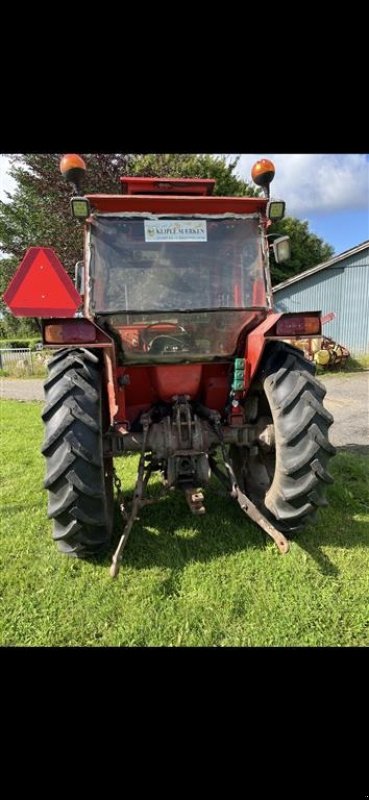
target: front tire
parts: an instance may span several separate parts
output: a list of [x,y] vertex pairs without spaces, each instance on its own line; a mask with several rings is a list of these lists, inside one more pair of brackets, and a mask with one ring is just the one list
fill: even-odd
[[46,403],[42,416],[45,426],[45,439],[42,451],[46,459],[46,476],[44,484],[49,493],[48,506],[48,516],[53,519],[53,537],[60,551],[67,555],[85,558],[99,553],[107,547],[111,538],[113,523],[113,483],[112,460],[103,458],[103,399],[101,366],[98,357],[93,353],[83,348],[61,349],[50,361],[48,367],[49,376],[44,385]]
[[257,377],[263,391],[259,396],[259,404],[263,418],[274,426],[274,445],[267,450],[261,447],[256,455],[250,455],[246,448],[231,447],[231,459],[239,485],[278,529],[292,537],[294,533],[313,520],[316,509],[327,504],[325,496],[327,487],[333,480],[327,469],[330,458],[334,455],[335,449],[329,441],[328,431],[334,417],[324,408],[322,401],[326,393],[324,386],[314,377],[315,369],[299,349],[283,343],[269,345]]

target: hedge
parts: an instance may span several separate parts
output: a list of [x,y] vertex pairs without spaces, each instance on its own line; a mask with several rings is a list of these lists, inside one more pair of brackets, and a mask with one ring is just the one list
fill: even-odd
[[31,337],[33,338],[15,339],[0,339],[0,348],[8,349],[23,348],[29,348],[32,350],[36,350],[36,345],[42,343],[41,337]]

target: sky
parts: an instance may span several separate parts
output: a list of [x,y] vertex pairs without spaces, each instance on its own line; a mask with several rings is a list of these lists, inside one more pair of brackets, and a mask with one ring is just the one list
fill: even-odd
[[[282,199],[286,201],[286,214],[309,222],[310,231],[317,235],[333,246],[336,253],[340,253],[357,245],[369,238],[369,156],[365,154],[271,154],[241,154],[237,169],[239,176],[250,182],[251,167],[255,161],[261,158],[270,158],[275,165],[276,173],[271,188],[271,198]],[[0,200],[6,200],[5,191],[13,191],[16,186],[8,174],[9,162],[5,156],[0,155]]]
[[271,188],[271,198],[286,200],[286,214],[304,220],[308,220],[310,230],[333,246],[336,253],[340,253],[369,239],[369,156],[364,154],[251,154],[241,156],[238,167],[239,175],[248,181],[253,163],[260,158],[269,158],[273,161],[276,171]]

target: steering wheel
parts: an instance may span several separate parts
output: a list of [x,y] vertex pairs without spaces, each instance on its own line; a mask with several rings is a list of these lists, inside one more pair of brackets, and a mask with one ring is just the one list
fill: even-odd
[[[195,347],[191,335],[186,331],[184,327],[177,323],[165,322],[157,322],[149,325],[141,332],[141,334],[148,351],[152,353],[187,352]],[[153,338],[149,338],[150,333],[153,328],[160,328],[163,332]],[[167,334],[166,329],[169,327],[173,329],[173,336],[169,331]]]

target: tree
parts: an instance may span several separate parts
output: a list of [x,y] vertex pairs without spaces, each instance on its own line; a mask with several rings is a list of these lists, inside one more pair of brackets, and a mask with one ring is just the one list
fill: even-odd
[[[31,320],[18,320],[5,313],[5,307],[1,298],[17,266],[30,246],[40,245],[52,247],[71,276],[73,276],[75,263],[81,256],[83,245],[83,227],[72,218],[69,209],[70,186],[59,173],[59,162],[62,154],[26,154],[9,158],[11,162],[10,174],[18,184],[13,195],[7,193],[8,202],[0,202],[0,248],[9,258],[0,259],[0,311],[2,335],[28,330],[36,330],[38,326]],[[119,192],[119,178],[128,172],[132,157],[124,154],[86,154],[84,157],[88,166],[84,187],[85,192],[95,192],[110,193]]]
[[214,178],[216,182],[214,194],[222,196],[257,196],[260,192],[242,179],[238,178],[234,173],[240,157],[231,160],[225,156],[187,154],[145,154],[135,158],[131,166],[133,175],[144,176]]
[[[60,174],[59,165],[61,154],[26,154],[11,158],[10,174],[17,181],[17,187],[13,196],[8,193],[9,203],[0,202],[0,246],[4,253],[15,257],[19,263],[28,247],[38,245],[53,247],[69,273],[73,275],[75,262],[80,258],[83,245],[83,227],[71,217],[69,209],[70,186]],[[132,157],[120,154],[87,154],[83,156],[88,166],[84,186],[85,193],[119,193],[119,177],[128,173]]]
[[[9,203],[0,202],[0,244],[2,251],[20,261],[29,246],[40,244],[54,248],[68,272],[73,275],[75,262],[80,258],[83,245],[83,227],[70,217],[69,208],[70,186],[59,173],[60,154],[27,154],[12,157],[10,173],[18,184],[13,197],[8,193]],[[210,155],[172,154],[127,155],[121,154],[83,154],[88,168],[83,189],[87,193],[120,193],[120,177],[125,175],[148,176],[163,176],[214,177],[217,181],[216,194],[255,195],[255,190],[244,181],[233,174],[239,160],[228,161],[225,156],[214,157]]]
[[[270,226],[268,233],[278,234],[281,236],[287,235],[290,237],[291,257],[288,261],[277,264],[272,253],[270,263],[271,268],[272,284],[275,285],[320,263],[329,259],[334,253],[334,248],[309,230],[309,225],[308,221],[301,221],[295,218],[287,217],[281,221]],[[273,242],[276,237],[272,237],[270,241]]]

